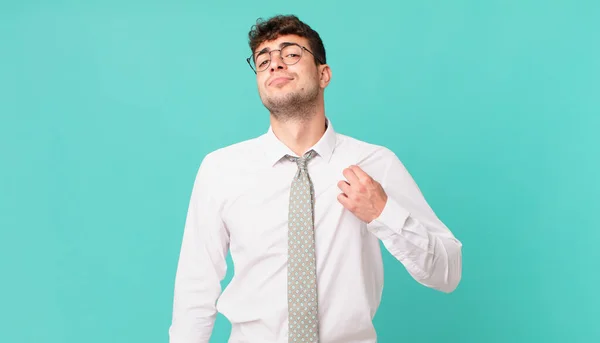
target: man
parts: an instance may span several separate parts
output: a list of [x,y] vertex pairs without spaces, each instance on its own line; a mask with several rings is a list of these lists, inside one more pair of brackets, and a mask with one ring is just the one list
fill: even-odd
[[[171,343],[209,343],[217,311],[227,317],[232,325],[229,343],[319,342],[324,343],[375,343],[377,338],[372,319],[379,305],[383,283],[383,271],[380,241],[418,283],[445,292],[453,292],[461,277],[461,244],[431,210],[415,183],[398,158],[388,149],[336,133],[324,110],[324,91],[331,79],[331,69],[326,63],[325,49],[318,33],[294,16],[276,16],[265,22],[258,21],[249,34],[252,56],[247,60],[255,73],[260,98],[270,113],[270,129],[261,136],[211,152],[202,161],[194,183],[186,221],[175,283],[173,318],[169,331]],[[226,273],[226,256],[230,252],[235,270],[231,281],[222,292],[221,283]]]

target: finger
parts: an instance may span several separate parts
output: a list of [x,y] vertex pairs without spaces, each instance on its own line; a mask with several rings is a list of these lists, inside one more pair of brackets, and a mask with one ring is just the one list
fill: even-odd
[[360,181],[358,177],[351,167],[344,169],[343,174],[346,178],[348,181],[350,185],[357,185],[359,182]]
[[371,178],[366,172],[357,165],[351,165],[350,168],[352,170],[359,180],[364,181]]
[[347,195],[351,190],[351,187],[349,183],[343,180],[342,180],[338,182],[338,188]]
[[337,196],[338,201],[346,208],[349,208],[350,203],[350,199],[346,196],[347,195],[342,193]]

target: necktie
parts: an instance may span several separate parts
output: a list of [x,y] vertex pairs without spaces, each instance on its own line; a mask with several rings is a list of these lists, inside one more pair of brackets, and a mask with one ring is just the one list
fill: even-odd
[[318,343],[317,294],[315,250],[314,245],[314,197],[312,185],[307,169],[307,163],[316,153],[313,149],[300,157],[286,156],[291,162],[296,162],[298,169],[291,186],[289,207],[288,242],[288,308],[289,322],[288,343]]

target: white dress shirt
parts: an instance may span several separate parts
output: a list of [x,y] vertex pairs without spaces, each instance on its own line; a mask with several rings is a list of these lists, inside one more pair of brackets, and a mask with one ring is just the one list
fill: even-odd
[[[289,193],[292,180],[297,171],[297,165],[284,158],[286,154],[297,156],[277,138],[270,127],[268,131],[261,136],[213,151],[205,157],[200,166],[194,184],[188,209],[175,281],[172,321],[169,331],[170,343],[208,343],[211,336],[217,311],[223,314],[233,325],[228,343],[287,343],[287,234]],[[375,343],[377,339],[372,320],[380,303],[384,277],[380,241],[418,283],[445,292],[452,292],[460,281],[462,264],[461,243],[435,215],[407,170],[393,152],[384,147],[364,142],[336,132],[328,119],[328,127],[320,140],[312,147],[318,154],[308,164],[308,170],[315,192],[315,233],[320,343]],[[362,222],[336,199],[341,192],[336,183],[345,179],[341,171],[352,164],[358,165],[384,188],[389,199],[381,215],[370,223]],[[226,256],[230,252],[234,267],[233,278],[223,291],[220,283],[226,275]]]

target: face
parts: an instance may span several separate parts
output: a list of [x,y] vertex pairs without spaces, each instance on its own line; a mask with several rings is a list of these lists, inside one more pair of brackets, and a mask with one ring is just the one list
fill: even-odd
[[[330,72],[328,65],[317,65],[312,54],[304,50],[301,59],[293,65],[286,65],[281,58],[278,51],[272,52],[270,64],[266,70],[257,72],[256,76],[259,94],[262,102],[273,115],[298,114],[304,108],[316,103],[322,95],[324,88],[329,84]],[[306,38],[293,35],[284,35],[274,40],[265,42],[258,46],[254,53],[255,59],[262,50],[270,51],[280,49],[287,43],[296,43],[312,51]]]

